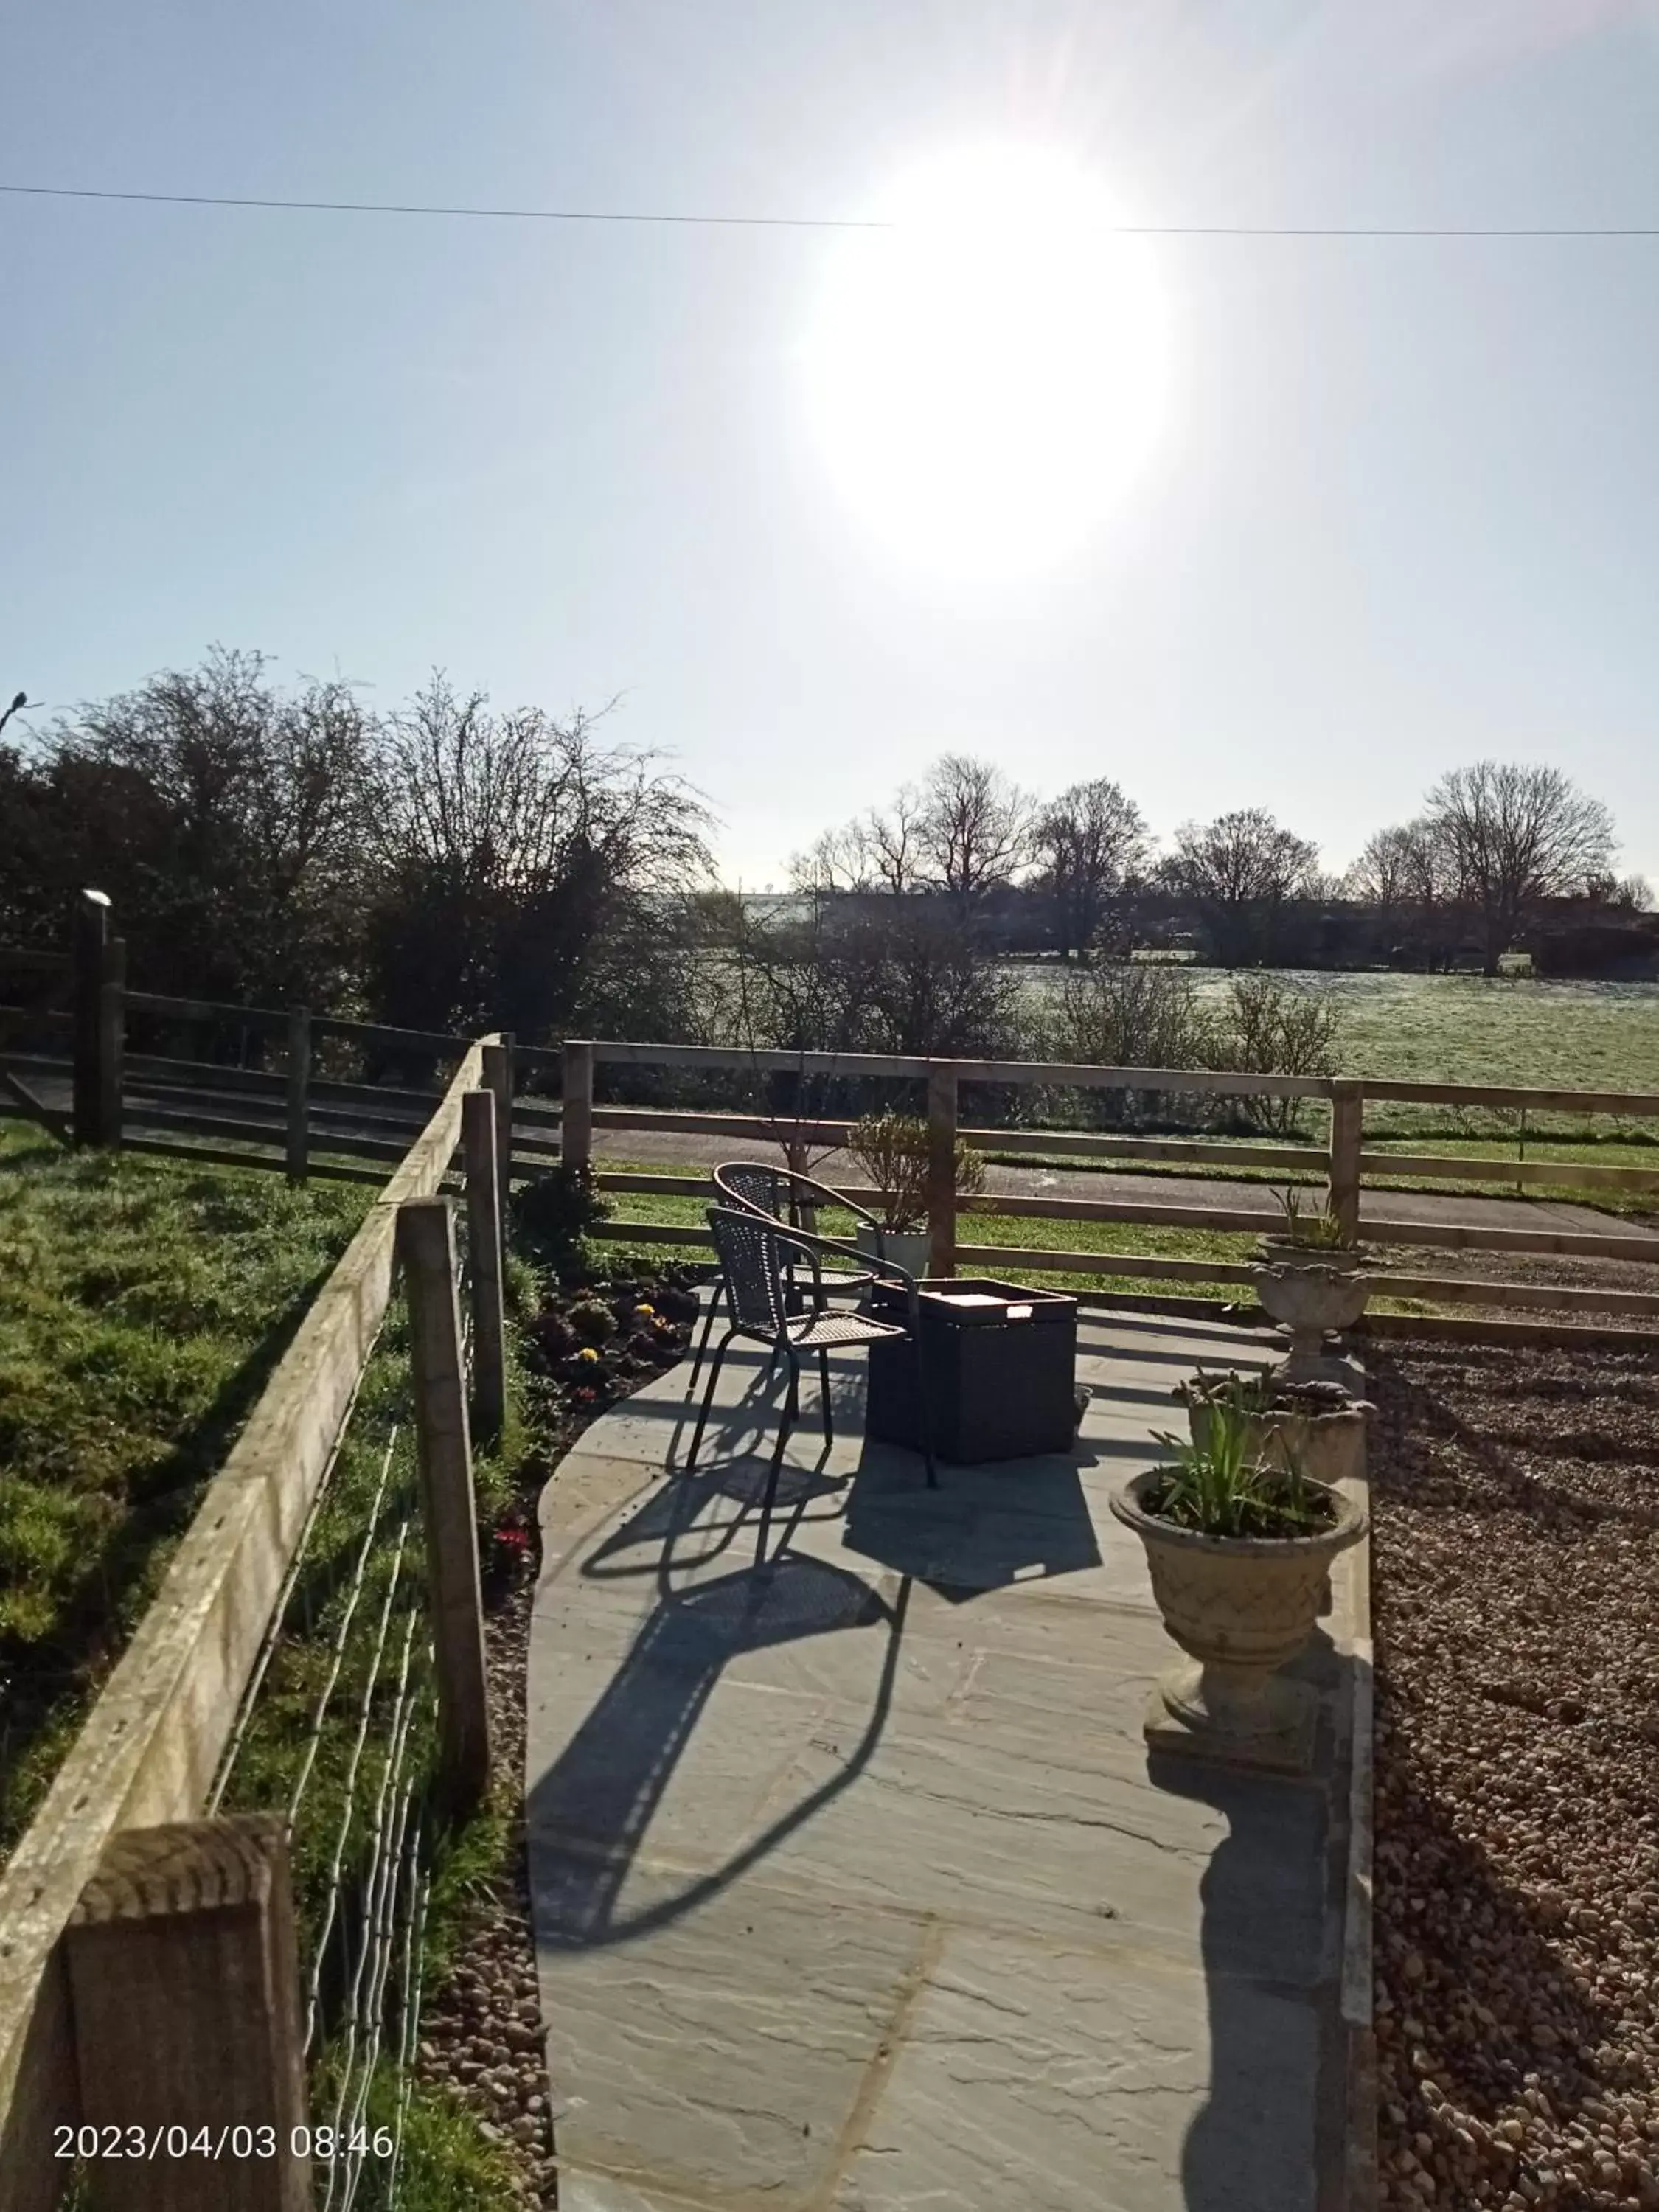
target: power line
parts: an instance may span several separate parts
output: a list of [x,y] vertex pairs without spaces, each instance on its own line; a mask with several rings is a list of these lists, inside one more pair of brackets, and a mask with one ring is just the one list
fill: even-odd
[[[314,213],[622,226],[883,232],[904,227],[894,222],[872,218],[793,216],[346,201],[83,188],[0,182],[0,194],[56,199]],[[1649,239],[1659,237],[1659,226],[1483,226],[1296,225],[1113,223],[1103,227],[1117,234],[1156,237],[1401,240],[1534,240]]]

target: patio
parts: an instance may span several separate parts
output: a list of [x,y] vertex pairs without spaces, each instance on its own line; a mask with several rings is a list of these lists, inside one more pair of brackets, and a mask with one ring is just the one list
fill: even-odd
[[1112,1484],[1157,1454],[1152,1431],[1176,1425],[1171,1386],[1197,1368],[1264,1357],[1268,1340],[1221,1324],[1097,1313],[1080,1316],[1079,1375],[1094,1388],[1076,1455],[979,1468],[946,1468],[930,1494],[916,1459],[862,1438],[863,1360],[834,1364],[836,1442],[826,1455],[809,1385],[780,1488],[773,1565],[755,1570],[752,1531],[775,1408],[762,1355],[734,1346],[696,1476],[663,1478],[687,1442],[684,1366],[590,1427],[547,1486],[530,1668],[526,1817],[563,2212],[915,2212],[1322,2211],[1340,2200],[1345,2061],[1337,2012],[1346,1798],[1346,1673],[1364,1557],[1339,1562],[1333,1612],[1301,1663],[1323,1696],[1316,1770],[1298,1783],[1149,1759],[1139,1727],[1152,1680],[1170,1656],[1136,1541],[1106,1510]]

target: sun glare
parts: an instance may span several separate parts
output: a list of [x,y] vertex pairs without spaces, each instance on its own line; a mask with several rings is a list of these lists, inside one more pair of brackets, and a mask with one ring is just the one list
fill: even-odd
[[1081,164],[1045,149],[1006,147],[956,154],[907,179],[878,211],[897,228],[850,234],[836,250],[807,346],[809,398],[816,428],[836,482],[849,504],[898,556],[939,572],[1001,577],[1052,565],[1089,540],[1119,507],[1154,449],[1166,410],[1170,376],[1167,316],[1154,252],[1146,240],[1114,233],[1115,210],[1102,184]]

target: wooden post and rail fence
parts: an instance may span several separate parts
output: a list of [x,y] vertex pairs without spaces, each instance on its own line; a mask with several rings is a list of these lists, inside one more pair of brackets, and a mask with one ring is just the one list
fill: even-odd
[[[516,1045],[509,1036],[487,1048],[489,1087],[497,1102],[498,1201],[504,1218],[512,1181],[562,1161],[593,1164],[602,1189],[659,1198],[705,1197],[706,1175],[607,1170],[594,1159],[595,1135],[625,1131],[716,1137],[737,1148],[775,1147],[795,1164],[844,1145],[854,1124],[825,1116],[650,1109],[599,1102],[595,1091],[606,1072],[633,1069],[726,1079],[750,1091],[764,1079],[881,1081],[924,1095],[929,1134],[927,1182],[930,1268],[1142,1279],[1157,1297],[1198,1285],[1249,1285],[1247,1261],[963,1242],[952,1165],[957,1136],[1006,1158],[1199,1171],[1222,1168],[1324,1182],[1326,1201],[1346,1230],[1374,1244],[1659,1263],[1659,1236],[1637,1229],[1559,1228],[1547,1218],[1502,1226],[1438,1218],[1380,1218],[1364,1202],[1379,1177],[1432,1186],[1449,1180],[1505,1193],[1659,1194],[1659,1171],[1538,1158],[1540,1115],[1659,1120],[1659,1095],[1205,1070],[1153,1069],[858,1054],[823,1054],[574,1038],[552,1046]],[[75,916],[72,997],[73,1061],[6,1053],[0,1003],[0,1107],[33,1115],[67,1139],[282,1171],[296,1183],[314,1174],[379,1182],[435,1103],[432,1089],[354,1079],[339,1071],[342,1054],[380,1052],[454,1064],[469,1040],[292,1010],[234,1006],[131,990],[106,901],[86,893]],[[1249,1142],[1049,1127],[976,1128],[959,1123],[963,1087],[982,1085],[1057,1096],[1094,1091],[1306,1101],[1328,1114],[1326,1143]],[[1659,1290],[1638,1279],[1606,1287],[1434,1274],[1420,1263],[1381,1275],[1376,1297],[1571,1316],[1576,1311],[1659,1321]],[[1237,1204],[1182,1201],[1178,1177],[1164,1175],[1133,1200],[999,1194],[974,1200],[974,1214],[1242,1234],[1271,1224],[1242,1185]],[[1532,1155],[1519,1159],[1388,1150],[1366,1141],[1365,1110],[1373,1103],[1493,1111],[1526,1116]],[[173,1026],[235,1024],[283,1052],[281,1072],[134,1052],[130,1018]],[[598,1233],[641,1247],[708,1244],[702,1225],[612,1219]],[[72,1115],[55,1110],[34,1086],[54,1080],[72,1092]],[[35,948],[24,964],[70,963]],[[878,1194],[849,1182],[847,1194],[866,1205]]]
[[[411,1383],[436,1686],[440,1801],[455,1816],[471,1810],[487,1788],[491,1767],[471,1436],[500,1424],[506,1395],[499,1157],[503,1048],[493,1038],[465,1048],[453,1078],[314,1300],[171,1559],[162,1583],[0,1878],[0,2212],[52,2212],[83,2154],[91,2205],[105,2212],[300,2212],[313,2203],[289,1839],[282,1817],[202,1817],[356,1388],[401,1274],[410,1308]],[[474,1401],[465,1390],[452,1201],[439,1194],[459,1148],[465,1154]]]

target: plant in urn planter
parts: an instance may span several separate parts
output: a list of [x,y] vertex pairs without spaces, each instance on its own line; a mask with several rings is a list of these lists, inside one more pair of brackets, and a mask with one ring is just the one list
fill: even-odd
[[1298,1382],[1271,1372],[1207,1374],[1201,1370],[1194,1380],[1177,1384],[1172,1395],[1186,1407],[1192,1442],[1203,1445],[1216,1405],[1228,1407],[1243,1424],[1251,1455],[1274,1466],[1298,1468],[1306,1478],[1331,1486],[1363,1479],[1365,1470],[1366,1419],[1376,1408],[1355,1396],[1340,1382],[1318,1379]]
[[[867,1175],[877,1193],[878,1231],[860,1224],[855,1235],[859,1247],[878,1259],[887,1258],[915,1274],[926,1275],[928,1260],[927,1190],[929,1151],[928,1123],[924,1118],[890,1111],[859,1121],[848,1139],[847,1151]],[[984,1156],[958,1138],[955,1150],[956,1191],[959,1200],[978,1196],[985,1188]]]
[[1292,1186],[1275,1194],[1284,1221],[1283,1228],[1258,1240],[1258,1257],[1262,1264],[1284,1267],[1316,1267],[1351,1272],[1364,1264],[1364,1249],[1328,1205],[1314,1212],[1304,1212],[1299,1191]]
[[[1201,1370],[1194,1382],[1178,1383],[1173,1394],[1186,1407],[1192,1442],[1204,1445],[1218,1404],[1229,1410],[1243,1425],[1249,1455],[1270,1465],[1297,1470],[1308,1479],[1337,1489],[1345,1484],[1356,1492],[1365,1476],[1366,1421],[1376,1407],[1356,1396],[1340,1382],[1317,1380],[1297,1382],[1274,1372],[1206,1374]],[[1331,1609],[1328,1576],[1320,1593],[1318,1613],[1322,1619]]]
[[1162,1436],[1175,1461],[1131,1477],[1110,1498],[1112,1512],[1139,1537],[1146,1549],[1153,1592],[1168,1633],[1188,1656],[1161,1675],[1148,1705],[1144,1732],[1154,1748],[1289,1771],[1304,1771],[1310,1761],[1318,1702],[1313,1689],[1279,1673],[1299,1654],[1313,1628],[1330,1561],[1364,1534],[1366,1516],[1358,1504],[1292,1465],[1274,1466],[1253,1454],[1247,1421],[1234,1403],[1212,1400],[1202,1443]]

